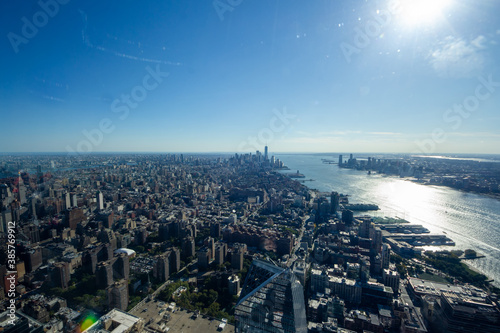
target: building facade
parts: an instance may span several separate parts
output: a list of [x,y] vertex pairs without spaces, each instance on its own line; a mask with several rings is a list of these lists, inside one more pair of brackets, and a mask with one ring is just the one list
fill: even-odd
[[303,288],[296,276],[290,270],[279,267],[269,262],[258,260],[254,260],[248,274],[238,302],[235,311],[235,332],[239,333],[248,332],[278,332],[289,333],[296,332],[307,333],[307,324]]

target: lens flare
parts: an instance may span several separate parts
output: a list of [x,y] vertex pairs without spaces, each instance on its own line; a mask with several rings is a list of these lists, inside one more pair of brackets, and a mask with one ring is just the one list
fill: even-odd
[[86,330],[98,321],[99,318],[93,313],[89,313],[91,314],[86,315],[82,321],[81,322],[79,328],[80,328],[78,332],[80,333],[85,331]]

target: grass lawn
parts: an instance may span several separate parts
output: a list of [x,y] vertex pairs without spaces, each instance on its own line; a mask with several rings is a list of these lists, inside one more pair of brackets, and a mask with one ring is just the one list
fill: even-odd
[[397,224],[410,223],[407,220],[396,217],[397,218],[387,217],[373,217],[372,219],[374,223],[379,224]]
[[448,281],[440,276],[426,273],[423,273],[418,275],[418,278],[425,280],[434,281],[434,282],[443,283],[448,283]]

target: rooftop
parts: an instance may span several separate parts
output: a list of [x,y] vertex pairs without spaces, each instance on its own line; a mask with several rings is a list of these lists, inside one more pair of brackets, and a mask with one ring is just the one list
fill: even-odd
[[118,309],[113,309],[105,315],[100,318],[96,323],[83,332],[90,333],[104,333],[108,332],[113,333],[122,333],[127,331],[137,323],[141,319],[137,317],[125,312]]
[[438,296],[444,292],[453,294],[457,296],[471,300],[480,302],[484,302],[487,296],[486,292],[476,287],[469,285],[457,285],[440,283],[427,280],[423,280],[418,278],[409,278],[410,287],[414,290],[415,294],[420,295],[433,295]]
[[[199,332],[205,333],[218,332],[218,328],[221,321],[202,315],[196,316],[195,312],[175,307],[175,303],[171,304],[164,303],[154,299],[153,301],[147,302],[131,312],[144,320],[145,324],[143,331],[147,332],[150,328],[155,329],[160,328],[164,330],[168,329],[169,332],[198,333]],[[230,333],[234,332],[234,325],[227,324],[222,332]]]

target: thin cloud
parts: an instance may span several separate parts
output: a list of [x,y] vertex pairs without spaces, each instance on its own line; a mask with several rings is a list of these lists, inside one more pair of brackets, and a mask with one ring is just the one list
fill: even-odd
[[314,134],[306,131],[298,130],[294,132],[296,133],[294,134],[306,136],[310,136]]
[[402,135],[402,133],[394,132],[369,132],[368,134],[372,135],[383,136],[397,136]]
[[486,36],[485,38],[482,34],[475,39],[471,41],[472,42],[470,43],[478,49],[482,49],[486,48]]
[[62,99],[54,96],[46,95],[42,95],[41,97],[45,99],[47,99],[53,101],[61,102],[65,102],[66,101]]
[[49,95],[35,91],[31,90],[28,90],[29,93],[40,98],[41,98],[52,101],[61,102],[65,102],[65,100],[55,96],[51,95]]
[[485,62],[484,56],[481,51],[486,48],[486,38],[481,35],[469,42],[463,39],[450,36],[448,36],[439,48],[431,52],[430,57],[430,63],[439,76],[454,78],[474,77],[480,74],[484,66]]
[[144,58],[131,55],[114,51],[103,47],[101,46],[94,46],[92,45],[91,47],[104,52],[110,53],[116,56],[133,60],[152,63],[163,64],[179,66],[182,64],[179,62],[173,62],[160,60]]
[[323,136],[330,136],[328,135],[335,136],[343,136],[355,134],[359,134],[363,133],[361,131],[357,131],[347,130],[342,131],[336,130],[338,131],[321,132],[316,135]]
[[343,131],[340,130],[336,131],[320,132],[314,135],[319,136],[339,136],[360,135],[364,135],[385,136],[393,136],[402,135],[402,133],[394,132],[385,132],[381,131],[369,132],[357,131],[349,130],[345,130]]
[[451,136],[460,137],[464,137],[483,138],[500,138],[500,134],[488,132],[452,132],[448,134]]
[[[174,62],[162,60],[140,57],[132,55],[125,53],[115,51],[101,46],[97,46],[91,43],[87,32],[88,20],[87,14],[83,11],[79,10],[84,26],[82,30],[82,40],[84,44],[91,48],[96,49],[100,51],[112,54],[116,56],[136,61],[151,63],[171,65],[175,66],[179,66],[182,64],[179,62]],[[140,48],[141,43],[128,40],[123,40],[128,44],[135,45]],[[118,37],[112,36],[107,33],[106,37],[119,41]]]

